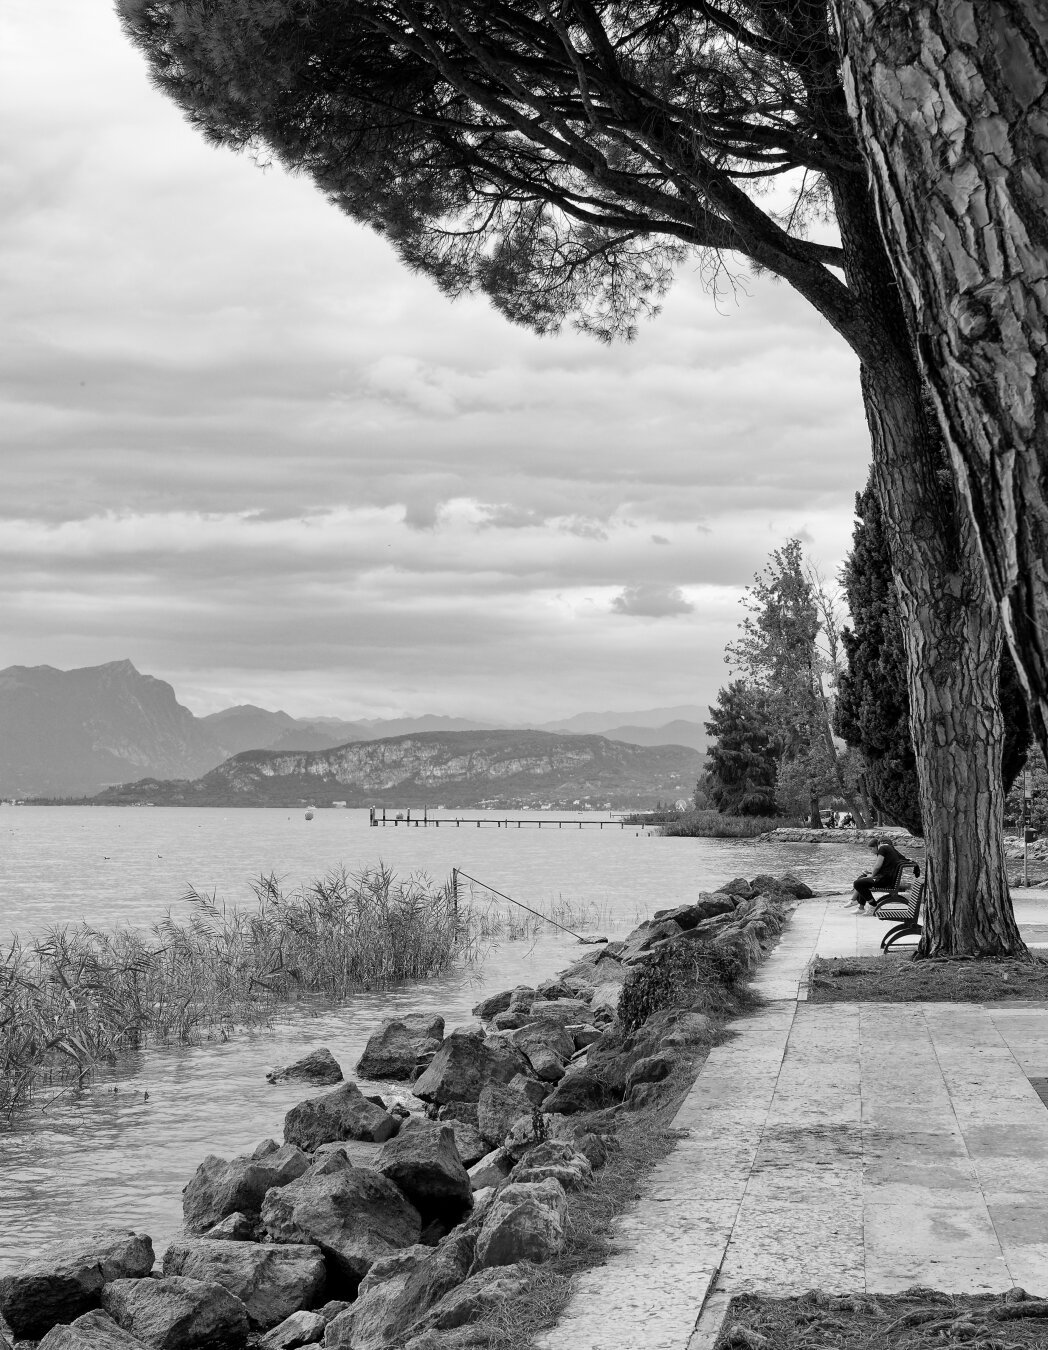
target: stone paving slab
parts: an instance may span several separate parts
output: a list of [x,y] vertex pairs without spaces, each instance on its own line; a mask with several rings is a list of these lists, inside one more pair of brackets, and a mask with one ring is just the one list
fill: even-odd
[[[953,1292],[1000,1292],[1015,1284],[1048,1297],[1048,1111],[1028,1079],[1048,1075],[1048,1007],[944,1004],[812,1004],[799,999],[813,955],[874,952],[883,929],[842,910],[840,900],[803,903],[755,984],[767,1002],[759,1012],[734,1024],[732,1037],[713,1051],[674,1120],[683,1140],[646,1183],[644,1196],[615,1226],[615,1252],[604,1266],[584,1274],[560,1323],[535,1345],[542,1350],[705,1350],[711,1341],[701,1315],[704,1305],[719,1318],[730,1296],[748,1289],[786,1297],[816,1286],[831,1291],[894,1292],[918,1283]],[[1048,894],[1033,900],[1048,913]]]

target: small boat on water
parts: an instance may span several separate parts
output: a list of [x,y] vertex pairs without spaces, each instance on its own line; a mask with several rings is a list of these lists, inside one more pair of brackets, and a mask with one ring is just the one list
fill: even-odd
[[310,821],[314,818],[315,810],[313,805],[308,805],[305,814],[305,820]]

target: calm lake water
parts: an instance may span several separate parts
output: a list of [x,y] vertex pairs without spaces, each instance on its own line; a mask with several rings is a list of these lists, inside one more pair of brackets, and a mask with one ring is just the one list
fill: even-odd
[[[306,823],[302,811],[3,807],[0,811],[0,937],[38,935],[52,925],[84,920],[101,927],[151,924],[169,909],[177,916],[189,913],[182,899],[190,885],[232,904],[251,905],[250,880],[273,871],[290,890],[341,864],[351,871],[384,862],[402,875],[422,870],[441,883],[455,866],[530,906],[561,899],[599,913],[599,932],[619,936],[655,910],[682,902],[735,876],[793,870],[817,890],[842,890],[869,861],[863,847],[663,838],[633,828],[395,827],[369,829],[367,811],[325,810]],[[267,1084],[264,1072],[325,1044],[350,1076],[369,1035],[391,1013],[418,1009],[438,1011],[450,1028],[470,1021],[471,1005],[497,989],[540,982],[568,964],[579,952],[573,938],[552,931],[546,937],[491,946],[480,962],[436,980],[357,997],[341,1007],[291,1013],[266,1030],[240,1034],[228,1042],[148,1050],[96,1075],[88,1088],[48,1100],[45,1093],[15,1128],[0,1127],[0,1274],[10,1271],[47,1241],[109,1223],[148,1231],[159,1255],[181,1226],[181,1188],[207,1153],[233,1157],[268,1137],[281,1139],[283,1114],[310,1090]],[[368,1090],[390,1091],[391,1085],[360,1082]]]

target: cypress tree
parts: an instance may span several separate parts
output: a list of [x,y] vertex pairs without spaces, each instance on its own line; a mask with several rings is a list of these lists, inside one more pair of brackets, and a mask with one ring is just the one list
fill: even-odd
[[[910,729],[910,709],[902,631],[902,618],[892,572],[882,513],[872,484],[856,496],[856,522],[852,550],[843,570],[843,581],[854,626],[841,632],[847,663],[839,681],[834,730],[851,746],[861,750],[865,761],[868,797],[881,815],[919,836],[923,835],[915,754]],[[1006,649],[1001,662],[1000,693],[1005,722],[1002,775],[1006,792],[1024,766],[1032,737],[1031,721],[1013,663]]]

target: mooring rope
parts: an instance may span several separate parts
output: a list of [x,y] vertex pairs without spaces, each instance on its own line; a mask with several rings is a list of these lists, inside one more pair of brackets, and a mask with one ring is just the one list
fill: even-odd
[[523,909],[564,932],[574,937],[581,943],[585,945],[592,945],[608,942],[607,937],[596,937],[588,938],[579,934],[529,906],[518,901],[493,887],[466,873],[461,868],[454,868],[453,877],[462,877],[473,882],[493,894]]

